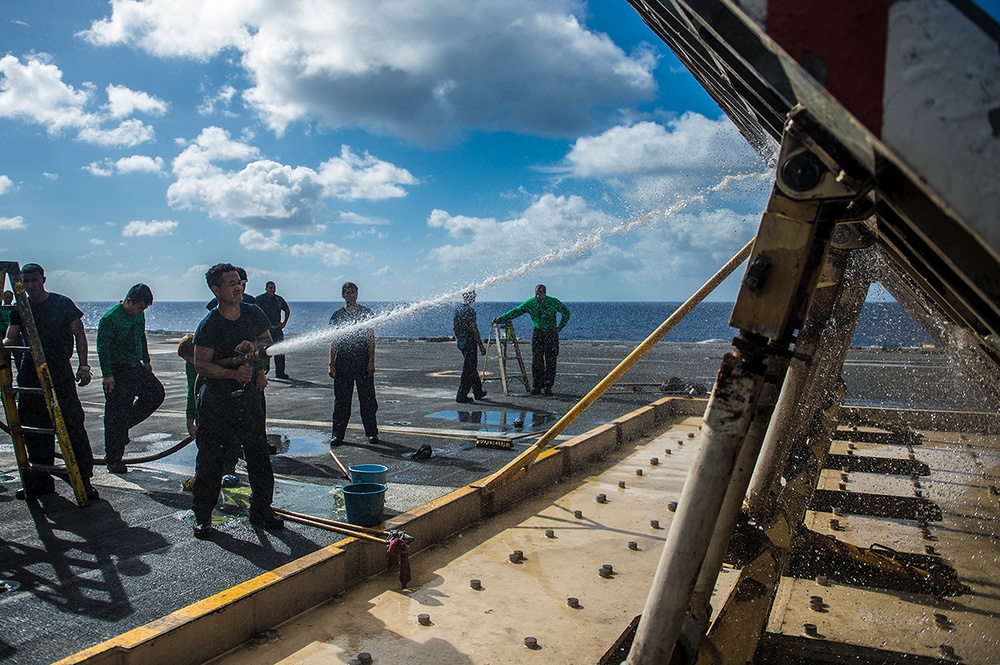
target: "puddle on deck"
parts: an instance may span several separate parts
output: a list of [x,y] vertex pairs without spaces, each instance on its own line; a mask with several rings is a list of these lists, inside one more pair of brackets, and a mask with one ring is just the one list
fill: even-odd
[[447,420],[453,422],[479,424],[479,431],[490,432],[528,431],[546,429],[557,420],[556,414],[548,412],[522,411],[457,410],[447,410],[429,414],[424,417]]

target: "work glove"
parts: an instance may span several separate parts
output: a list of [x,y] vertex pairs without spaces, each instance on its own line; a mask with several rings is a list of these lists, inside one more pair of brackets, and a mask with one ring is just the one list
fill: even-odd
[[81,387],[88,385],[91,381],[93,376],[90,366],[86,365],[80,365],[76,374],[77,384]]

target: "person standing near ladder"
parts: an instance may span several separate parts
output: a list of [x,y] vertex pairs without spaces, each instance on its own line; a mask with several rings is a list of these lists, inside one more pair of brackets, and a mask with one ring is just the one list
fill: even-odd
[[[532,395],[543,393],[551,396],[556,372],[556,361],[559,351],[559,332],[568,324],[570,317],[570,311],[561,301],[553,297],[547,296],[545,285],[540,284],[535,287],[535,297],[527,300],[520,305],[493,319],[493,323],[506,323],[526,313],[530,315],[534,327],[531,346],[532,350]],[[557,324],[557,313],[562,314]]]
[[[92,449],[84,422],[85,416],[76,388],[91,383],[92,375],[88,362],[88,344],[82,321],[83,313],[69,297],[46,291],[44,269],[36,263],[28,263],[21,267],[22,284],[28,296],[33,318],[52,380],[54,392],[61,411],[87,496],[91,501],[100,497],[91,483],[94,462]],[[53,427],[44,396],[40,394],[21,393],[18,397],[18,410],[22,426],[46,429]],[[53,434],[25,433],[24,439],[31,464],[53,465],[55,458],[55,440]],[[18,369],[17,382],[20,387],[39,388],[40,382],[32,355],[25,352]],[[35,497],[53,493],[55,489],[51,473],[33,470],[30,481],[32,493]],[[4,340],[4,345],[13,345],[22,330],[20,312],[13,309]],[[79,364],[75,377],[71,365],[74,342]],[[29,498],[23,489],[16,492],[17,499]]]
[[[483,388],[477,368],[478,362],[477,350],[484,356],[486,351],[477,323],[475,310],[472,306],[476,299],[476,292],[473,290],[462,293],[463,303],[455,307],[453,323],[453,329],[458,347],[463,354],[464,360],[459,389],[456,398],[456,402],[463,403],[471,403],[475,400],[482,400],[487,394]],[[474,399],[469,396],[469,390],[473,391]]]
[[99,321],[96,340],[98,356],[103,378],[102,382],[105,395],[105,461],[109,472],[119,474],[128,472],[123,459],[125,447],[129,442],[129,429],[145,420],[162,405],[165,394],[164,387],[152,372],[145,330],[145,310],[153,303],[153,294],[148,286],[140,283],[131,287],[124,300],[107,311]]

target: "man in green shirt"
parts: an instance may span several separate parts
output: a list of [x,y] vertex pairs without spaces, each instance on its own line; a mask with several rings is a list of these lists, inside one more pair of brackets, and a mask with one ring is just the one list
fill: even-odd
[[[551,396],[556,372],[556,361],[559,351],[559,333],[567,324],[570,318],[570,311],[560,300],[546,295],[546,285],[540,284],[535,287],[535,296],[493,320],[494,323],[505,323],[526,313],[530,315],[534,327],[532,339],[532,367],[533,383],[531,394],[536,395],[543,393]],[[557,324],[557,313],[562,314]]]
[[97,350],[103,378],[103,388],[106,399],[105,418],[105,460],[108,470],[113,473],[127,473],[127,468],[123,461],[125,447],[129,442],[129,430],[149,417],[164,401],[164,388],[152,372],[145,331],[144,311],[154,300],[149,286],[140,283],[132,286],[124,300],[107,311],[100,320],[97,333]]

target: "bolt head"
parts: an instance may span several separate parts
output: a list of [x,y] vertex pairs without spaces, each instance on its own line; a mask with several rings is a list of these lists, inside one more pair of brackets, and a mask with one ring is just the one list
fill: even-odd
[[819,184],[826,169],[815,154],[805,151],[793,155],[780,166],[780,176],[783,184],[795,192],[805,192],[814,188]]

